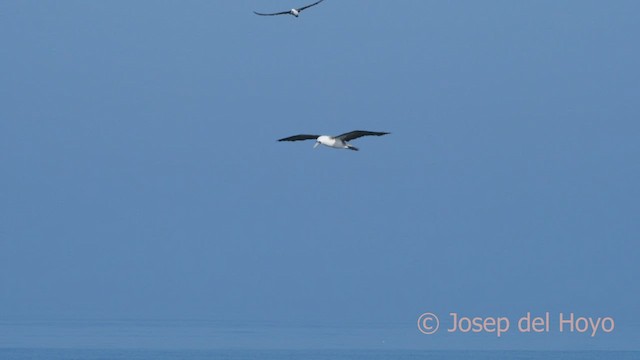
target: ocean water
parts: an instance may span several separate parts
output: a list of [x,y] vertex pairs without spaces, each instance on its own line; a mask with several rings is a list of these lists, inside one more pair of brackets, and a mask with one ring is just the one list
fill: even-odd
[[[47,359],[53,360],[162,359],[227,359],[231,360],[356,359],[441,359],[445,360],[470,359],[555,359],[563,360],[582,359],[640,359],[640,353],[632,346],[638,346],[636,331],[625,337],[609,337],[607,341],[577,336],[559,338],[554,336],[497,338],[490,336],[457,336],[444,334],[434,337],[422,335],[414,328],[405,324],[385,325],[359,324],[349,326],[330,324],[228,323],[201,321],[28,321],[0,322],[0,360]],[[625,346],[634,351],[621,351]]]
[[153,360],[176,360],[181,359],[188,360],[223,359],[234,360],[292,360],[296,359],[317,360],[383,360],[391,359],[402,360],[432,359],[437,360],[461,360],[465,359],[490,360],[512,359],[523,360],[589,360],[593,359],[622,360],[635,360],[640,359],[640,353],[636,352],[612,351],[594,351],[590,352],[574,351],[468,351],[443,350],[439,351],[409,350],[237,350],[160,350],[128,349],[124,350],[106,349],[0,349],[0,358],[6,360],[48,359],[53,360]]

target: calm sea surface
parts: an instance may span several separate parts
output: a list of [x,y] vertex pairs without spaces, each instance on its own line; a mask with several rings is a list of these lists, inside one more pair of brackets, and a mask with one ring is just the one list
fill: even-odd
[[416,359],[451,360],[473,359],[490,360],[510,359],[531,360],[541,359],[550,360],[572,360],[607,359],[616,360],[621,359],[636,360],[640,358],[640,353],[636,352],[598,351],[591,352],[567,351],[453,351],[446,350],[438,351],[418,351],[396,350],[392,351],[350,350],[203,350],[139,350],[77,349],[0,349],[0,358],[10,360],[42,359],[59,360],[77,359],[96,360],[118,359],[145,360],[172,360],[176,359],[195,360],[205,359],[272,360],[297,359],[318,360],[331,359],[336,360],[385,359],[411,360]]
[[85,350],[63,349],[0,349],[0,357],[7,360],[38,359],[63,360],[72,359],[105,360],[110,359],[155,360],[168,360],[179,359],[192,360],[209,359],[270,360],[298,359],[315,360],[333,359],[337,360],[356,359],[370,359],[374,360],[393,359],[404,360],[423,359],[446,360],[478,359],[485,360],[517,359],[571,360],[609,359],[614,360],[623,359],[636,360],[640,358],[640,352],[593,352],[533,351],[529,352],[517,351],[407,351],[403,350],[387,351],[353,350],[245,350],[191,350],[169,351],[139,350],[109,350],[99,349]]
[[[70,359],[137,359],[141,360],[154,359],[244,359],[248,360],[341,359],[439,359],[447,360],[466,359],[629,359],[640,360],[640,351],[624,351],[634,340],[615,341],[588,339],[578,336],[561,338],[555,337],[515,337],[500,339],[489,336],[472,336],[444,334],[432,337],[423,335],[411,326],[368,325],[348,326],[287,325],[268,323],[251,324],[198,321],[72,321],[40,322],[36,321],[0,322],[0,360],[45,359],[55,360]],[[486,351],[446,350],[448,349],[505,349]],[[546,351],[515,351],[508,348],[535,350],[541,349]],[[570,347],[572,351],[557,348]]]

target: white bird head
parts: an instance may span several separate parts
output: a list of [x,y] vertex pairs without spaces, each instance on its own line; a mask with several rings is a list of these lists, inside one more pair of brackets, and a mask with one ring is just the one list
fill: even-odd
[[329,145],[330,141],[330,137],[326,135],[322,135],[318,137],[316,141],[316,146],[315,144],[314,149],[317,145],[321,144],[325,145]]

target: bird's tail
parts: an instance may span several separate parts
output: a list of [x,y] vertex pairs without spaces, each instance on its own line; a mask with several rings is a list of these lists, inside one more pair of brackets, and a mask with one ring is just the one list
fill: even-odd
[[347,147],[347,148],[351,150],[358,151],[359,149],[353,146],[348,144]]

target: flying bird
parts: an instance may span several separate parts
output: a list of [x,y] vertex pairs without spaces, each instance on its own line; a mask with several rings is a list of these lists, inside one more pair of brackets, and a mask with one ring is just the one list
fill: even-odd
[[299,8],[294,8],[290,10],[281,12],[273,13],[259,13],[255,11],[253,12],[257,15],[264,16],[285,15],[288,14],[293,16],[298,17],[300,12],[306,9],[316,5],[320,3],[325,0],[320,0],[316,2]]
[[277,141],[290,141],[313,140],[317,140],[313,147],[315,148],[319,145],[323,145],[334,148],[341,149],[348,149],[358,151],[358,149],[347,142],[364,136],[380,136],[390,134],[387,132],[377,132],[358,130],[354,131],[349,132],[336,136],[320,135],[300,134],[280,139]]

